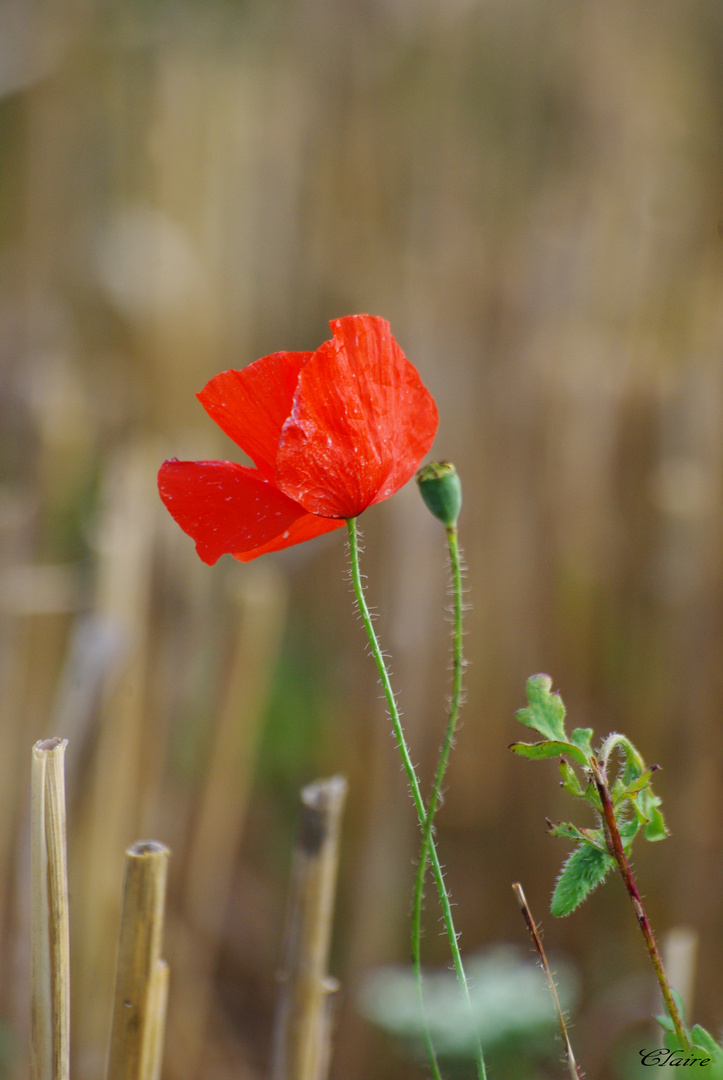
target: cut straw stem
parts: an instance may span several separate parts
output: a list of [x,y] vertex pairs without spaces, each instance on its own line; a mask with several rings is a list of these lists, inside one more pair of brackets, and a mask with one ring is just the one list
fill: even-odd
[[160,957],[162,939],[165,893],[169,851],[165,846],[155,841],[139,841],[127,849],[111,1038],[107,1080],[156,1080],[160,1073],[166,1008],[168,969]]
[[302,816],[296,847],[283,962],[282,983],[275,1025],[271,1080],[325,1080],[330,1058],[330,996],[337,988],[337,983],[327,975],[338,861],[341,821],[347,788],[346,779],[338,776],[316,782],[301,790]]
[[169,967],[166,961],[158,960],[152,974],[149,986],[148,1005],[144,1035],[141,1069],[140,1073],[144,1080],[159,1080],[162,1065],[168,993]]
[[69,972],[69,937],[64,767],[64,757],[67,741],[55,738],[35,743],[32,754],[31,787],[31,1074],[34,1080],[69,1080],[70,983]]

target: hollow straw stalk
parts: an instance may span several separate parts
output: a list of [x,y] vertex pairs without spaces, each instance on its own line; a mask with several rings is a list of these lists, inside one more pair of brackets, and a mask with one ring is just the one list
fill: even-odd
[[70,983],[69,974],[69,936],[64,768],[64,757],[67,741],[54,738],[36,743],[33,748],[31,778],[31,1073],[33,1080],[69,1080]]
[[162,938],[167,870],[170,852],[164,845],[152,840],[137,842],[127,849],[111,1037],[107,1075],[107,1080],[156,1080],[160,1066],[167,986],[167,973],[160,955]]
[[301,792],[302,814],[295,852],[292,887],[286,929],[282,981],[275,1024],[272,1080],[326,1080],[330,1059],[330,1002],[338,984],[326,974],[333,918],[342,816],[347,787],[346,781],[341,775],[307,785]]
[[[358,534],[356,519],[347,520],[349,539],[349,553],[352,581],[357,602],[373,656],[376,663],[392,722],[396,741],[399,749],[419,823],[424,836],[428,836],[429,856],[442,909],[443,919],[449,942],[453,963],[464,999],[472,1018],[473,1013],[468,984],[460,952],[449,899],[433,835],[427,831],[427,815],[415,769],[411,759],[393,689],[367,605],[362,584],[359,561]],[[479,1080],[486,1080],[486,1070],[481,1046],[476,1036],[475,1059]]]

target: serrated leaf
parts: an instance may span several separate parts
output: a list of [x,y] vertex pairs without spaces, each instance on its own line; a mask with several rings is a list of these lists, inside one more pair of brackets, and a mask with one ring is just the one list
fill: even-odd
[[570,741],[580,748],[588,760],[592,755],[592,750],[591,741],[593,733],[593,728],[577,728],[571,733]]
[[557,824],[550,824],[549,831],[551,835],[565,839],[573,840],[578,843],[582,843],[590,845],[606,853],[605,839],[602,830],[598,829],[580,829],[572,823],[566,822],[561,822]]
[[550,835],[567,839],[571,839],[581,843],[584,839],[581,830],[571,823],[567,822],[561,822],[554,824],[548,821],[549,831]]
[[514,753],[533,760],[562,756],[572,757],[577,763],[583,766],[586,764],[586,759],[578,747],[566,741],[545,740],[537,743],[512,743],[508,748]]
[[575,849],[565,862],[557,880],[551,903],[551,913],[558,918],[570,914],[602,881],[615,863],[611,856],[588,844],[583,844]]
[[551,692],[552,680],[547,674],[539,674],[528,678],[526,686],[528,706],[517,711],[515,715],[520,722],[537,731],[547,740],[568,742],[564,724],[565,714],[565,707],[559,694]]

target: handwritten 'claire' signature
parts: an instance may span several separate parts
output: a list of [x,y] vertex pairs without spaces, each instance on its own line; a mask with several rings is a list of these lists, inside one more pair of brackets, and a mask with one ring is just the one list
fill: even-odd
[[684,1056],[683,1050],[669,1050],[665,1048],[659,1048],[648,1051],[643,1049],[639,1051],[643,1066],[666,1066],[688,1066],[697,1064],[701,1066],[708,1066],[712,1059],[708,1057]]

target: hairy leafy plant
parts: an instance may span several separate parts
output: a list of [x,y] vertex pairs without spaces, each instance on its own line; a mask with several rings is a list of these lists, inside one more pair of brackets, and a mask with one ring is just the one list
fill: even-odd
[[658,841],[669,835],[660,809],[660,799],[652,790],[652,779],[659,766],[646,766],[639,752],[625,735],[613,733],[606,737],[596,752],[592,749],[593,730],[578,727],[568,736],[565,724],[566,711],[559,693],[552,691],[552,679],[541,673],[527,680],[528,705],[516,713],[517,719],[543,737],[535,743],[516,742],[509,746],[513,753],[530,759],[559,758],[561,784],[572,797],[589,803],[596,821],[594,828],[581,828],[570,822],[548,823],[550,834],[572,841],[575,846],[561,868],[552,897],[551,911],[554,916],[568,916],[605,878],[616,865],[625,883],[665,1001],[667,1015],[659,1019],[666,1032],[666,1047],[678,1056],[670,1063],[681,1069],[700,1068],[699,1058],[711,1066],[710,1080],[723,1080],[723,1048],[701,1026],[686,1027],[680,1002],[668,981],[645,909],[628,861],[633,843],[640,831],[648,841]]
[[538,674],[527,680],[528,705],[515,713],[518,720],[542,736],[542,740],[534,743],[518,742],[509,746],[513,753],[531,759],[558,758],[562,786],[572,795],[590,804],[597,821],[596,828],[580,828],[569,822],[547,823],[551,834],[572,841],[576,846],[563,865],[554,890],[551,906],[552,914],[559,917],[569,915],[603,881],[616,861],[609,842],[597,776],[601,777],[608,790],[616,825],[622,841],[624,853],[628,857],[635,838],[641,830],[647,840],[662,840],[668,833],[659,807],[661,800],[652,790],[652,779],[659,766],[647,767],[638,751],[624,735],[613,733],[605,739],[596,756],[592,748],[593,731],[589,728],[575,728],[568,737],[565,725],[566,711],[559,693],[552,691],[552,680],[548,675]]

